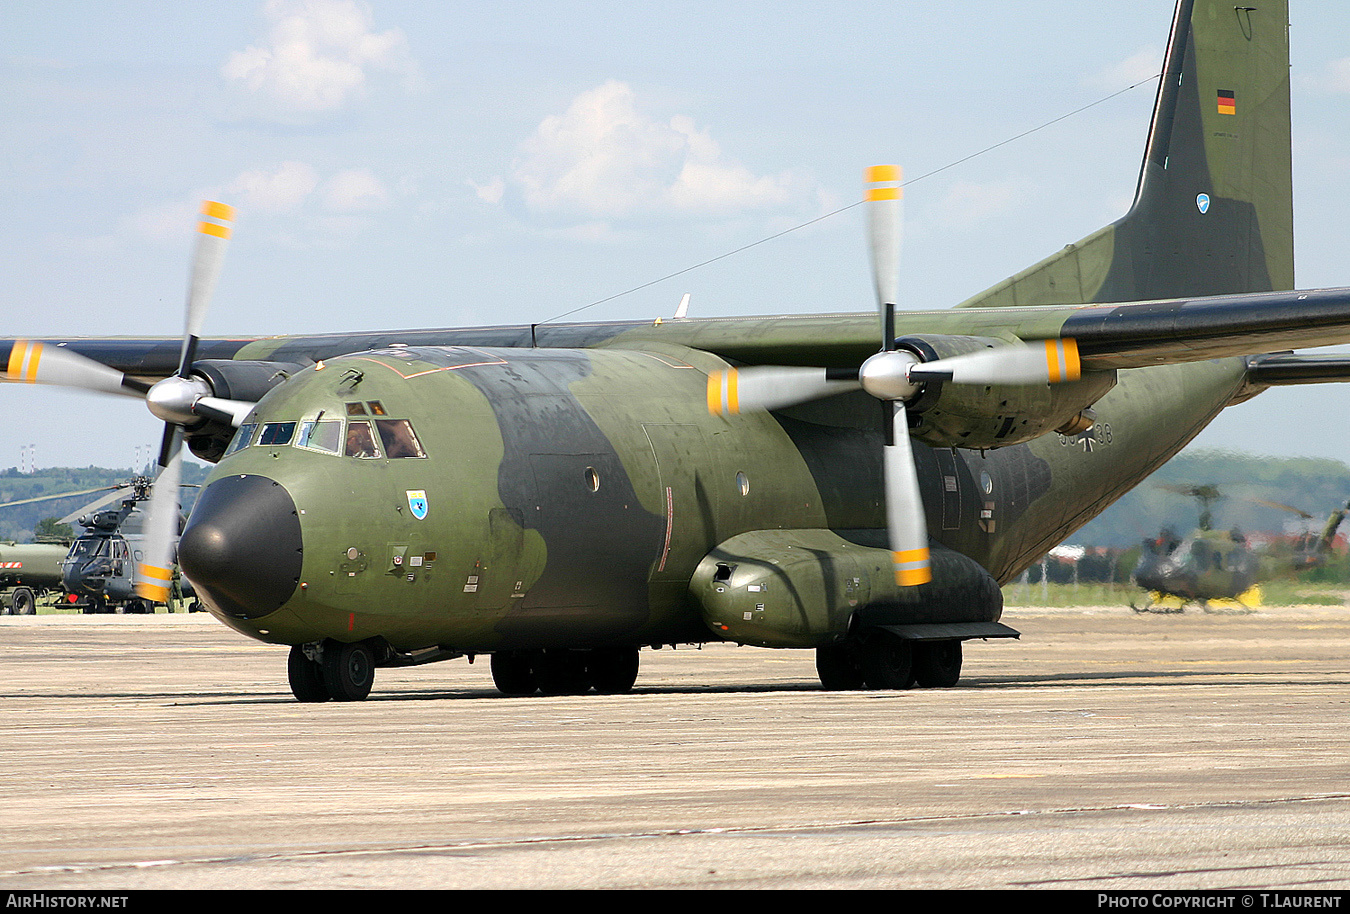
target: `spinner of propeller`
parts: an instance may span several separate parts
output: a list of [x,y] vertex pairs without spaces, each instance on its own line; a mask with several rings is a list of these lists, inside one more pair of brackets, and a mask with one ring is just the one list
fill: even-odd
[[214,397],[208,383],[190,375],[199,334],[219,276],[235,213],[232,207],[208,200],[202,204],[187,298],[185,326],[178,367],[175,374],[152,385],[62,347],[35,341],[15,340],[5,367],[8,380],[144,398],[150,411],[165,423],[159,455],[159,468],[148,505],[143,559],[137,565],[136,592],[143,598],[165,603],[169,599],[180,515],[179,500],[184,428],[210,421],[237,427],[255,403]]
[[898,166],[875,166],[867,170],[866,204],[872,267],[881,326],[881,348],[855,370],[797,366],[755,366],[710,373],[707,390],[708,408],[715,416],[779,409],[842,392],[860,389],[881,401],[885,409],[886,440],[883,449],[883,474],[889,542],[897,585],[909,587],[932,580],[927,524],[910,437],[907,405],[931,382],[972,385],[1047,384],[1078,380],[1082,372],[1076,341],[1069,337],[1015,343],[926,362],[913,352],[896,348],[894,325],[899,283],[899,255],[901,239],[902,172]]

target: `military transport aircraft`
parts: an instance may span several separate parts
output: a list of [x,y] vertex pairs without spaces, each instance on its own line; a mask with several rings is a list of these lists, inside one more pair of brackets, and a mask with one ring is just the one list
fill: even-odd
[[182,444],[216,465],[177,544],[180,566],[216,617],[243,635],[290,647],[289,684],[300,701],[364,699],[376,667],[488,654],[495,684],[506,694],[627,691],[634,685],[641,647],[718,641],[813,650],[826,688],[949,686],[959,680],[963,641],[1018,634],[1001,622],[1001,586],[1165,462],[1221,410],[1274,385],[1348,379],[1346,361],[1295,355],[1288,350],[1350,342],[1350,289],[1294,291],[1286,0],[1180,0],[1176,12],[1134,203],[1123,218],[949,311],[898,311],[895,274],[899,183],[889,168],[871,173],[872,236],[879,309],[863,313],[421,330],[243,339],[198,338],[234,213],[218,203],[205,206],[182,341],[69,338],[0,341],[10,379],[142,396],[166,424],[146,571],[168,585]]

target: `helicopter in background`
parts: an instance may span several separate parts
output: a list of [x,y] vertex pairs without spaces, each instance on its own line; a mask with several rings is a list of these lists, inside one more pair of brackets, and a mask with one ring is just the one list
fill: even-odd
[[[200,611],[202,607],[189,583],[177,575],[167,605],[147,600],[135,592],[138,561],[142,558],[146,512],[141,506],[150,500],[154,480],[146,476],[135,476],[128,481],[111,487],[56,494],[24,501],[51,500],[100,491],[108,493],[58,520],[60,524],[76,523],[83,528],[60,557],[55,581],[48,584],[64,591],[66,606],[80,608],[87,614],[121,612],[125,614],[152,614],[158,605],[165,605],[171,613],[176,603],[188,600],[188,612]],[[180,530],[184,520],[180,515]]]
[[[1213,505],[1228,496],[1212,485],[1193,486],[1160,486],[1165,490],[1195,498],[1201,503],[1198,528],[1186,537],[1179,537],[1169,528],[1164,528],[1156,539],[1146,539],[1133,578],[1137,586],[1149,592],[1150,601],[1143,606],[1130,605],[1137,612],[1180,613],[1193,601],[1209,612],[1209,603],[1228,601],[1250,610],[1248,595],[1271,572],[1268,566],[1263,572],[1262,555],[1236,525],[1227,530],[1213,529]],[[1292,555],[1281,560],[1281,572],[1294,572],[1317,566],[1324,560],[1350,505],[1332,511],[1320,535],[1306,533],[1300,536]],[[1291,506],[1262,499],[1243,498],[1247,501],[1296,514],[1306,521],[1313,515]]]

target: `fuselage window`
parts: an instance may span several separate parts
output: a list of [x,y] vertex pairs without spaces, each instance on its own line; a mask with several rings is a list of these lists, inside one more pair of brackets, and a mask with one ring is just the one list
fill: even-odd
[[344,456],[363,458],[374,458],[380,456],[369,421],[365,420],[353,420],[348,422],[344,451]]
[[293,437],[297,424],[293,422],[276,422],[264,424],[258,443],[263,446],[269,445],[280,446],[289,444]]
[[302,423],[296,446],[332,454],[337,454],[341,451],[342,435],[342,420],[322,420],[320,421],[307,421]]
[[375,423],[385,450],[386,455],[390,458],[414,457],[419,458],[426,456],[409,420],[377,419]]
[[231,443],[225,453],[226,456],[248,446],[252,439],[253,435],[257,428],[257,423],[248,423],[240,426]]

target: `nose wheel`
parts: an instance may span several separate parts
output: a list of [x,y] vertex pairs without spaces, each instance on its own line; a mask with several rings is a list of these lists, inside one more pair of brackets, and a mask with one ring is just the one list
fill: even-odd
[[374,681],[375,657],[370,647],[363,642],[349,644],[328,640],[319,645],[295,645],[291,649],[288,661],[288,678],[294,696],[301,702],[346,701],[360,701],[368,696]]

